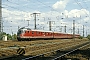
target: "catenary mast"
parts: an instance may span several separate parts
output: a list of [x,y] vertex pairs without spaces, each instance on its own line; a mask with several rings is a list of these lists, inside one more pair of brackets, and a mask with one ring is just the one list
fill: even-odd
[[2,0],[0,0],[0,34],[2,31]]

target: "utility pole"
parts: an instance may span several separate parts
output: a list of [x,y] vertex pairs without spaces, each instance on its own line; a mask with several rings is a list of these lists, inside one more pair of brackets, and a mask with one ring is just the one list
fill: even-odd
[[18,31],[20,27],[21,26],[18,26]]
[[28,22],[28,27],[29,25],[29,21],[31,20],[27,20]]
[[49,29],[51,32],[51,21],[49,21]]
[[78,29],[78,35],[79,33],[79,27]]
[[2,39],[2,37],[3,27],[2,24],[3,26],[2,17],[2,0],[0,0],[0,39]]
[[34,29],[37,29],[36,24],[36,18],[37,16],[36,15],[41,13],[33,13],[34,18],[35,22],[35,25]]
[[65,25],[61,26],[62,27],[64,27],[64,33],[66,33],[66,26],[67,28],[66,23],[60,23]]
[[87,36],[87,29],[86,31],[86,38]]
[[52,22],[55,22],[53,21],[49,21],[49,29],[51,32],[52,28],[51,29],[52,26]]
[[0,34],[2,31],[2,0],[0,0]]
[[62,30],[61,26],[56,26],[58,28],[59,27],[60,31],[58,32],[62,32]]
[[75,20],[73,20],[73,38],[75,41]]
[[61,32],[64,32],[62,31],[64,26],[61,26]]
[[71,28],[69,29],[71,32],[72,33],[73,28],[72,30]]
[[62,25],[60,28],[60,32],[62,32]]
[[87,36],[87,25],[86,27],[86,38]]
[[66,32],[66,28],[67,26],[65,24],[65,34]]
[[83,26],[83,38],[84,36],[84,24]]

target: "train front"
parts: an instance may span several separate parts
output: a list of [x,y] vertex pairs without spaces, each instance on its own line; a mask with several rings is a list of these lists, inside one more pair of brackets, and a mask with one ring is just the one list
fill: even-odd
[[25,32],[27,29],[28,28],[20,28],[17,33],[17,39],[18,41],[22,41],[24,36],[23,36]]

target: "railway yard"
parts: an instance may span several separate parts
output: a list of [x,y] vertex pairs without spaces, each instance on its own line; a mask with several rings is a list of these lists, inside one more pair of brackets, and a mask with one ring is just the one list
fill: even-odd
[[52,0],[0,0],[0,60],[90,60],[90,8],[89,3],[90,5],[90,0]]
[[[57,57],[61,55],[62,51],[64,53],[66,53],[80,47],[84,45],[85,45],[87,46],[83,47],[77,50],[77,52],[69,53],[71,54],[67,54],[62,58],[65,59],[72,59],[70,60],[74,59],[81,60],[86,60],[90,58],[90,55],[88,54],[90,51],[90,44],[86,45],[88,43],[89,43],[89,40],[85,39],[74,39],[76,40],[70,39],[57,39],[55,40],[43,40],[29,41],[0,41],[0,59],[5,60],[26,60],[30,58],[30,59],[35,60],[52,60],[52,59],[56,60],[58,59]],[[24,54],[23,51],[19,53],[16,52],[20,49],[23,49],[24,50]],[[36,58],[39,56],[39,59]]]

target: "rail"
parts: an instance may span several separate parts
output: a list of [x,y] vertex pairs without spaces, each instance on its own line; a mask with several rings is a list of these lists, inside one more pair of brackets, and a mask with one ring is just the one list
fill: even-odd
[[90,44],[90,42],[86,42],[88,43],[82,44],[84,45],[80,47],[68,52],[60,56],[53,59],[51,60],[62,60],[62,56],[63,57],[66,55],[71,54],[71,53],[76,51]]
[[[77,51],[78,49],[82,48],[88,45],[89,42],[83,43],[82,44],[78,44],[76,46],[78,46],[78,47],[75,47],[75,45],[72,45],[72,46],[68,46],[69,47],[61,48],[62,49],[55,50],[50,52],[47,52],[39,55],[36,55],[36,56],[27,56],[27,57],[23,55],[11,56],[10,57],[6,57],[5,59],[7,60],[13,60],[16,59],[17,60],[18,59],[21,60],[22,59],[22,60],[57,60],[60,59],[66,55],[67,55],[75,51]],[[57,54],[54,54],[53,57],[46,57],[46,55],[51,53],[55,53],[56,52]],[[63,51],[63,50],[69,49],[69,50],[66,51]],[[69,49],[70,47],[71,49]],[[4,58],[2,60],[4,59]],[[18,58],[16,59],[16,58]],[[87,45],[86,44],[87,44]],[[5,50],[6,50],[6,49]],[[20,59],[19,59],[20,58]]]
[[[68,46],[73,48],[69,50],[71,51],[65,52],[62,53],[61,49],[62,50],[66,49],[64,48],[69,48],[67,47],[60,49],[49,52],[38,55],[30,57],[28,57],[24,59],[21,60],[30,60],[28,59],[33,60],[38,60],[45,57],[43,56],[50,53],[58,52],[58,50],[60,54],[56,57],[56,56],[50,59],[53,60],[57,60],[64,56],[69,54],[73,52],[78,50],[79,49],[83,47],[87,45],[86,44],[90,43],[88,42],[86,43],[85,43],[81,45],[77,44],[77,47],[70,46]],[[45,60],[47,59],[43,59],[41,60]],[[79,45],[79,46],[78,47],[78,45]],[[84,46],[83,46],[83,45],[84,45]]]

